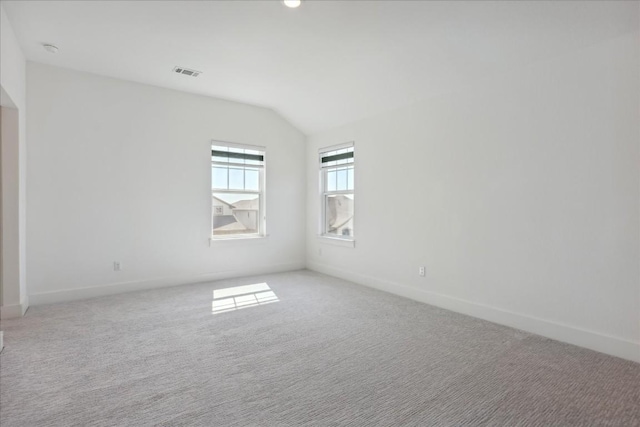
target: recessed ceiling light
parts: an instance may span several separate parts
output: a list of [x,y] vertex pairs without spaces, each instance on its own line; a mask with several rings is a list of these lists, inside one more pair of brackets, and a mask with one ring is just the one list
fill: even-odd
[[58,51],[59,50],[57,46],[49,44],[43,44],[44,49],[48,52],[54,54],[56,54]]
[[301,0],[283,0],[284,5],[290,8],[296,8],[300,6],[301,4]]

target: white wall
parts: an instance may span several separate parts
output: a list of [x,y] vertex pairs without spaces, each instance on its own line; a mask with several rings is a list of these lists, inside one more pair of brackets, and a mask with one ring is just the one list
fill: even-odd
[[[310,268],[454,310],[634,360],[640,361],[640,177],[639,35],[634,33],[501,75],[480,84],[475,88],[354,123],[310,137],[307,152],[308,180],[307,257]],[[355,248],[326,245],[317,240],[318,206],[317,148],[355,140],[356,148]],[[418,266],[427,267],[427,277],[418,277]]]
[[3,7],[0,4],[0,88],[1,96],[0,103],[3,109],[2,154],[2,192],[3,198],[2,211],[2,307],[0,311],[0,317],[4,318],[20,316],[25,312],[28,306],[26,283],[26,113],[26,89],[25,59]]
[[[27,255],[30,299],[35,304],[92,296],[115,292],[265,272],[304,268],[305,167],[304,163],[305,137],[271,110],[28,62],[27,70],[29,117],[29,171]],[[267,147],[266,203],[268,239],[208,243],[211,230],[210,143],[212,139]],[[123,271],[114,272],[113,261],[122,262]]]

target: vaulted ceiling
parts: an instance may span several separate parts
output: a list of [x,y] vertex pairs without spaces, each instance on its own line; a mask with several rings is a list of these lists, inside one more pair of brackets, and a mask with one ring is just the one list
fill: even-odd
[[[278,0],[265,1],[2,1],[28,60],[272,108],[305,133],[310,134],[467,87],[496,72],[557,55],[638,29],[638,6],[636,2],[586,1],[534,2],[336,1],[306,1],[297,9],[288,9]],[[172,73],[176,65],[203,71],[203,75],[194,78]],[[53,43],[61,49],[54,56],[42,48],[42,43]]]

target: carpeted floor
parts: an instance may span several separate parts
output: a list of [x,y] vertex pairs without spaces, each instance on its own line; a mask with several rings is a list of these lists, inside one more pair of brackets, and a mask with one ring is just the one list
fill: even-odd
[[[6,348],[0,357],[0,426],[25,426],[421,426],[504,425],[515,426],[640,426],[640,365],[418,303],[308,271],[296,272],[139,292],[55,305],[32,307],[24,318],[3,322]],[[253,288],[227,289],[266,282]]]

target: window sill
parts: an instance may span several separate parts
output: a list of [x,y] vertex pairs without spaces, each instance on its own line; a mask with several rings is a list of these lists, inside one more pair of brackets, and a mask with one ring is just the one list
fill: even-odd
[[331,237],[324,235],[318,235],[317,237],[319,242],[324,244],[328,244],[338,246],[346,247],[355,248],[355,239],[351,239],[335,237]]
[[266,235],[244,235],[219,237],[215,237],[211,236],[209,239],[209,246],[213,246],[213,245],[231,242],[235,242],[239,243],[243,242],[247,243],[251,242],[256,243],[262,242],[266,242],[269,236],[268,234]]

